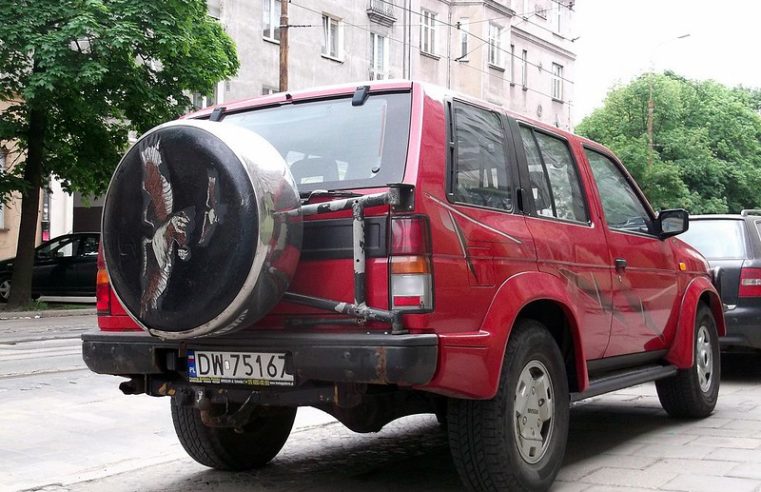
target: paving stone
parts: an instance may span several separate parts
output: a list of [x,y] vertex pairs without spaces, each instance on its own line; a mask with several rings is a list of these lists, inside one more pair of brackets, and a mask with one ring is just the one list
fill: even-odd
[[717,492],[721,491],[742,492],[754,492],[761,485],[761,481],[738,478],[709,476],[705,475],[689,474],[682,474],[670,481],[661,488],[667,490],[693,492]]
[[584,478],[582,482],[587,483],[610,486],[628,486],[635,485],[647,489],[655,489],[672,480],[679,475],[675,471],[660,472],[656,472],[607,467],[592,473]]
[[663,458],[701,459],[708,456],[715,449],[711,447],[691,444],[682,446],[650,444],[643,447],[635,452],[636,455]]
[[591,473],[605,467],[613,467],[620,468],[637,469],[641,470],[649,467],[658,461],[654,458],[639,456],[615,455],[605,454],[597,456],[593,459],[567,463],[563,467],[558,476],[558,480],[571,481],[576,481],[581,479]]
[[748,462],[761,464],[761,451],[757,450],[723,448],[719,448],[709,453],[706,457],[707,459],[740,462]]
[[672,471],[683,472],[686,470],[692,470],[699,471],[702,475],[721,476],[727,475],[729,471],[736,467],[737,463],[729,461],[723,461],[703,459],[702,460],[684,459],[663,459],[656,462],[651,466],[646,469],[646,471],[659,472],[665,472]]

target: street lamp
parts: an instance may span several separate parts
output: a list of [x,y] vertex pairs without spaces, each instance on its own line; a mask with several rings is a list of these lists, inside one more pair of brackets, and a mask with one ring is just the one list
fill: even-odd
[[648,78],[649,86],[648,112],[647,123],[648,149],[648,166],[652,166],[654,149],[653,128],[654,103],[653,96],[653,83],[652,79],[654,71],[654,56],[657,49],[670,42],[683,39],[691,36],[690,32],[676,37],[668,39],[660,43],[651,51],[650,62],[650,73]]

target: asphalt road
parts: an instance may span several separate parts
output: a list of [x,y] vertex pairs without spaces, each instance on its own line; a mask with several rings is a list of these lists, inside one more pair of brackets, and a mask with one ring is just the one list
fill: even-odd
[[[187,457],[174,436],[167,399],[122,395],[117,389],[119,378],[90,374],[81,361],[78,336],[95,326],[94,316],[77,316],[62,318],[0,321],[0,491],[36,490],[49,491],[236,491],[241,490],[308,491],[455,491],[461,489],[449,455],[446,435],[430,415],[403,418],[376,434],[356,435],[315,409],[300,409],[295,429],[281,454],[267,467],[257,472],[229,474],[207,469]],[[724,375],[719,406],[712,417],[698,421],[678,421],[668,418],[660,407],[652,385],[643,385],[582,402],[573,408],[567,458],[553,490],[704,490],[761,491],[761,356],[724,357]]]

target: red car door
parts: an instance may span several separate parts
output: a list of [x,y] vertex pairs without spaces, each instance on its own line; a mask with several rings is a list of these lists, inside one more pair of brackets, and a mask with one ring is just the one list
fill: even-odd
[[605,353],[605,357],[663,349],[667,348],[662,334],[670,324],[676,322],[678,307],[676,303],[678,292],[676,265],[670,246],[653,233],[654,214],[633,181],[616,160],[602,151],[585,148],[585,154],[597,186],[607,225],[607,239],[612,259],[611,270],[613,278],[613,312],[610,343]]
[[528,187],[526,191],[528,201],[534,203],[526,222],[536,245],[538,268],[563,280],[567,286],[569,297],[577,309],[579,327],[583,330],[582,345],[586,359],[596,359],[602,357],[609,340],[611,321],[611,292],[610,257],[605,238],[604,227],[591,215],[589,205],[585,199],[578,165],[567,140],[561,136],[520,122],[516,127],[524,152],[523,172],[527,174]]

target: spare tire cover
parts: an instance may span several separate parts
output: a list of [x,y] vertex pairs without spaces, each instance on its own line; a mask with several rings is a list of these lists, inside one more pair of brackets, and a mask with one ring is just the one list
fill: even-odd
[[259,135],[235,126],[205,121],[186,120],[161,125],[146,133],[126,154],[118,165],[105,198],[102,229],[104,258],[115,294],[135,321],[151,334],[164,338],[188,338],[229,332],[252,324],[274,307],[288,286],[298,264],[302,235],[299,195],[287,165],[275,148]]

